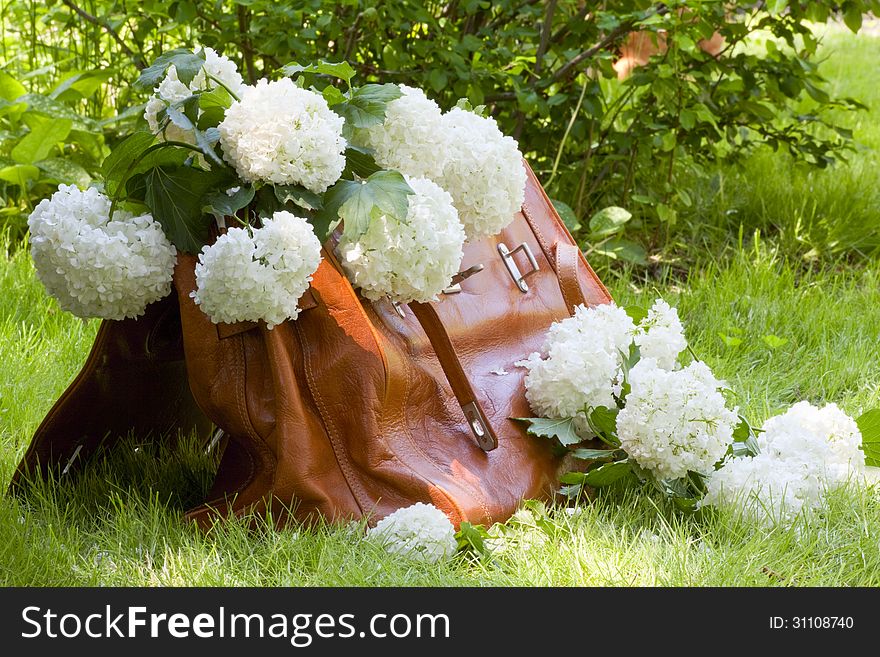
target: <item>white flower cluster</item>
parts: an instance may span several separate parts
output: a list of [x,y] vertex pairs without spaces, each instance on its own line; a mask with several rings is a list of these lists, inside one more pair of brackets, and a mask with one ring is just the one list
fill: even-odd
[[360,132],[356,137],[363,145],[374,149],[379,166],[396,169],[409,176],[429,178],[450,193],[469,240],[496,234],[509,224],[521,207],[524,200],[526,173],[516,141],[502,134],[495,121],[457,107],[444,114],[421,90],[401,86],[402,96],[388,104],[384,123]]
[[526,184],[526,172],[522,162],[522,156],[514,139],[501,133],[494,119],[482,117],[456,107],[443,116],[443,132],[447,145],[443,174],[437,182],[451,194],[470,239],[496,234],[510,223],[523,204]]
[[[535,352],[519,364],[529,369],[525,381],[527,399],[536,415],[549,418],[582,417],[586,407],[616,408],[615,396],[621,394],[622,374],[622,352],[627,352],[632,341],[636,325],[623,309],[610,302],[589,308],[582,305],[575,308],[575,315],[555,323],[550,328],[543,348],[546,358]],[[581,421],[580,429],[584,438],[588,435],[585,421]]]
[[387,104],[384,122],[360,132],[358,138],[364,146],[374,149],[376,163],[383,168],[397,170],[409,176],[438,180],[443,170],[446,142],[440,126],[442,112],[436,102],[427,98],[422,90],[400,84],[399,89],[403,95]]
[[456,553],[457,545],[454,527],[445,514],[434,506],[421,503],[417,503],[411,506],[397,510],[381,520],[367,534],[368,540],[379,542],[390,554],[405,555],[415,560],[433,563],[452,557]]
[[724,455],[733,439],[733,431],[738,421],[737,413],[727,408],[724,397],[720,391],[724,386],[703,362],[695,361],[683,369],[675,370],[663,369],[653,357],[640,360],[630,371],[628,379],[631,389],[617,418],[617,435],[629,457],[661,479],[679,479],[691,471],[707,475]]
[[[188,86],[179,80],[175,65],[169,67],[163,80],[156,88],[146,105],[144,115],[152,133],[160,133],[158,114],[173,104],[183,101],[195,93],[215,89],[219,85],[212,77],[218,79],[235,94],[239,95],[244,87],[243,80],[234,62],[210,48],[204,48],[205,63]],[[164,139],[170,141],[181,141],[186,143],[195,144],[195,138],[192,132],[169,122],[164,132]]]
[[687,343],[677,309],[670,307],[668,303],[662,299],[657,299],[645,318],[639,323],[639,329],[634,336],[634,340],[640,351],[640,357],[654,359],[657,363],[658,367],[670,370],[675,369],[679,354],[687,348]]
[[637,327],[623,309],[612,303],[592,307],[578,306],[573,317],[554,323],[550,328],[543,348],[546,356],[534,353],[520,363],[529,370],[526,380],[526,396],[534,412],[540,416],[552,418],[579,417],[578,430],[585,438],[590,435],[583,414],[586,407],[616,408],[615,398],[621,394],[623,358],[633,341],[639,346],[643,357],[652,358],[664,369],[674,369],[678,355],[687,345],[677,311],[659,298]]
[[260,80],[256,86],[243,88],[240,101],[234,101],[218,127],[225,159],[232,165],[243,180],[249,182],[262,181],[277,184],[299,184],[316,193],[322,193],[338,180],[344,170],[346,161],[344,155],[346,143],[342,135],[344,119],[331,110],[323,97],[317,93],[298,87],[289,77],[271,82]]
[[262,229],[231,228],[212,245],[205,247],[200,254],[195,269],[197,289],[190,294],[214,323],[264,320],[270,330],[287,319],[295,319],[299,313],[297,303],[306,290],[320,262],[320,244],[309,222],[286,211],[280,211],[264,221]]
[[373,300],[388,296],[393,300],[403,302],[432,300],[449,285],[452,277],[459,270],[462,258],[465,233],[450,195],[430,180],[407,177],[407,182],[415,193],[409,196],[408,214],[404,223],[384,215],[372,221],[367,231],[355,241],[342,237],[338,247],[343,267],[348,277],[366,298]]
[[767,419],[757,437],[760,453],[753,457],[732,457],[718,470],[709,477],[703,505],[738,505],[752,518],[765,525],[775,522],[790,524],[800,515],[817,510],[823,506],[826,493],[858,477],[864,472],[865,460],[861,449],[861,435],[855,421],[832,403],[821,409],[803,401],[793,405],[786,413]]
[[110,221],[110,199],[93,188],[83,191],[72,185],[60,185],[58,191],[38,204],[28,219],[31,251],[38,276],[50,295],[57,299],[61,308],[83,318],[93,317],[118,320],[142,315],[147,305],[169,295],[176,253],[159,224],[149,215],[135,216],[123,211],[116,211]]

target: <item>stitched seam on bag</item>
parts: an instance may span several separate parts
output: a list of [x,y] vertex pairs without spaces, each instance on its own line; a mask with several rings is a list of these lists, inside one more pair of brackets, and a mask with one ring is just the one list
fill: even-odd
[[[236,403],[240,418],[250,438],[263,443],[253,426],[247,411],[246,400],[246,374],[244,340],[240,334],[237,340],[237,348],[235,352],[236,360],[234,372],[236,377]],[[249,454],[250,466],[246,483],[240,485],[234,492],[240,492],[254,481],[255,466],[253,456]],[[245,452],[249,451],[244,447]]]
[[329,412],[321,396],[312,370],[310,353],[306,346],[305,338],[299,325],[293,322],[295,329],[302,348],[304,369],[311,394],[323,421],[325,431],[340,470],[361,513],[363,516],[365,506],[364,502],[370,499],[356,478],[356,476],[346,458],[341,457],[341,446],[337,444],[338,438]]
[[[425,460],[432,464],[442,474],[452,477],[451,473],[445,472],[440,463],[423,449],[414,438],[408,421],[406,412],[412,380],[412,365],[409,358],[402,358],[406,375],[406,383],[403,410],[403,425],[404,431],[415,451],[421,454]],[[471,492],[472,497],[483,511],[491,524],[493,519],[486,505],[481,491],[474,487],[463,479],[460,483]],[[400,351],[394,343],[390,327],[386,326],[376,313],[380,330],[392,338],[389,342],[394,350]],[[395,459],[411,471],[418,477],[430,485],[439,488],[436,484],[430,481],[423,475],[407,464],[402,462],[395,454]],[[408,351],[407,354],[412,357],[412,353]],[[447,492],[446,496],[452,498]]]

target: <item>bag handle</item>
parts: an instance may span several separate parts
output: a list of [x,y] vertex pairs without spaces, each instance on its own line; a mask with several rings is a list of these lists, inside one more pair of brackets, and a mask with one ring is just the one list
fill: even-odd
[[578,262],[580,255],[580,248],[574,244],[560,241],[555,246],[556,273],[562,295],[566,305],[566,311],[573,316],[575,306],[582,304],[587,304],[587,298],[578,278]]
[[464,413],[478,446],[486,452],[494,450],[498,445],[498,439],[481,406],[468,377],[463,368],[442,322],[433,305],[414,301],[407,305],[418,320],[432,345],[453,392]]

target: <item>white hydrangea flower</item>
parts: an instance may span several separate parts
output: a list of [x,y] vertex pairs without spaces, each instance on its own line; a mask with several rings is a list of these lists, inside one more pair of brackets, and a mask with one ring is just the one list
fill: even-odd
[[[526,395],[532,409],[538,416],[552,418],[583,416],[584,407],[616,407],[614,396],[621,394],[622,376],[622,353],[628,353],[635,327],[632,320],[624,310],[612,303],[589,308],[583,305],[576,307],[574,316],[555,323],[550,327],[543,349],[546,356],[534,353],[518,364],[527,368],[529,372],[525,379]],[[578,432],[586,438],[590,435],[585,420],[581,419]]]
[[436,102],[427,98],[422,90],[400,84],[400,89],[403,95],[387,104],[385,118],[382,124],[358,132],[356,139],[364,146],[374,149],[376,163],[383,168],[397,170],[406,175],[438,180],[444,168],[446,143],[442,128],[442,112]]
[[792,460],[775,458],[769,454],[761,453],[754,457],[736,457],[728,459],[720,469],[710,474],[707,480],[707,493],[699,505],[737,506],[751,519],[766,526],[776,523],[789,526],[800,514],[817,510],[822,506],[824,498],[824,484],[818,475],[818,470]]
[[93,317],[118,320],[142,316],[147,305],[169,295],[176,253],[159,224],[149,215],[134,216],[130,213],[117,210],[110,221],[110,200],[93,187],[83,191],[72,185],[61,185],[51,198],[40,202],[28,218],[31,251],[38,276],[50,295],[57,299],[61,308],[83,318]]
[[305,292],[320,262],[320,244],[309,222],[284,210],[263,221],[263,228],[253,229],[234,227],[219,237],[215,243],[202,249],[195,269],[197,289],[190,294],[214,323],[265,320],[269,330],[287,319],[296,319],[299,313],[298,301]]
[[455,554],[457,547],[454,527],[445,514],[434,506],[418,502],[411,506],[396,511],[379,521],[367,534],[367,540],[378,541],[390,554],[404,555],[416,560],[431,563],[450,558]]
[[762,427],[763,432],[758,434],[757,440],[761,453],[766,453],[777,459],[795,459],[813,464],[822,469],[824,478],[833,483],[847,480],[852,473],[860,474],[864,472],[865,460],[861,447],[862,437],[855,420],[842,411],[836,404],[831,403],[820,409],[804,400],[793,405],[783,414],[769,418]]
[[233,102],[219,128],[224,157],[236,170],[241,178],[248,182],[262,181],[278,184],[299,184],[316,193],[322,193],[340,177],[345,167],[344,151],[346,146],[342,133],[344,120],[330,109],[325,99],[319,94],[296,86],[290,78],[270,82],[261,79],[256,86],[243,88],[240,101]]
[[526,173],[516,141],[499,130],[495,121],[456,107],[442,116],[442,130],[446,145],[443,174],[435,181],[452,195],[469,240],[496,234],[510,223],[523,204],[526,184]]
[[703,505],[738,505],[751,517],[765,525],[774,523],[789,524],[801,514],[820,510],[824,504],[826,493],[862,476],[865,468],[865,457],[860,448],[862,438],[855,421],[832,403],[820,409],[804,401],[794,404],[786,413],[767,419],[757,437],[760,453],[754,457],[729,458],[723,466],[709,477]]
[[[244,85],[243,80],[234,62],[210,48],[204,48],[205,63],[188,86],[180,81],[175,65],[169,66],[164,79],[155,89],[145,107],[144,116],[152,133],[158,134],[160,130],[158,114],[171,105],[182,101],[197,92],[211,90],[218,86],[217,82],[209,78],[207,73],[218,79],[236,95],[240,95]],[[186,143],[195,144],[195,138],[192,132],[169,122],[161,136],[166,141],[181,141]]]
[[646,316],[640,323],[634,339],[640,350],[641,357],[654,359],[659,367],[669,370],[675,369],[679,354],[687,348],[687,341],[684,335],[683,327],[678,315],[677,309],[670,307],[668,303],[662,299],[657,299]]
[[633,460],[662,479],[679,479],[691,471],[707,474],[724,455],[732,441],[733,431],[738,421],[737,413],[727,408],[724,397],[720,391],[725,385],[717,380],[707,365],[700,361],[695,361],[682,370],[670,371],[659,367],[655,359],[641,359],[630,371],[628,380],[631,387],[624,407],[617,416],[617,431],[622,447]]
[[374,300],[387,296],[396,301],[403,302],[432,300],[449,285],[453,275],[459,271],[462,258],[465,233],[450,195],[429,179],[405,177],[415,194],[410,195],[406,222],[402,223],[384,215],[372,221],[367,231],[354,242],[343,236],[338,247],[343,268],[355,287],[359,287],[364,297]]

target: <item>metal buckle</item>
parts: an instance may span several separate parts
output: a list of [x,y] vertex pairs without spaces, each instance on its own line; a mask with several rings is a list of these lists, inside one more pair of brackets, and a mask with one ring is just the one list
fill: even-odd
[[[499,243],[497,248],[507,269],[520,291],[524,293],[528,292],[529,287],[525,279],[539,270],[539,265],[530,247],[527,243],[523,242],[511,251],[504,243]],[[523,251],[530,264],[532,269],[524,274],[521,273],[513,257],[518,251]]]
[[474,401],[463,406],[462,409],[468,421],[469,426],[479,447],[486,452],[491,451],[497,448],[497,444],[492,438],[485,424],[482,414]]
[[400,317],[404,319],[406,318],[406,314],[404,310],[403,305],[401,302],[394,301],[390,301],[392,306],[395,311]]
[[77,444],[75,449],[70,456],[61,472],[61,476],[67,475],[80,453],[83,448],[83,443],[82,441]]
[[450,286],[443,290],[443,294],[453,294],[460,293],[462,290],[460,283],[470,277],[482,271],[484,268],[484,264],[477,264],[455,274],[450,281]]
[[220,442],[225,435],[225,433],[222,428],[217,428],[213,434],[206,447],[203,453],[207,455],[213,451]]

